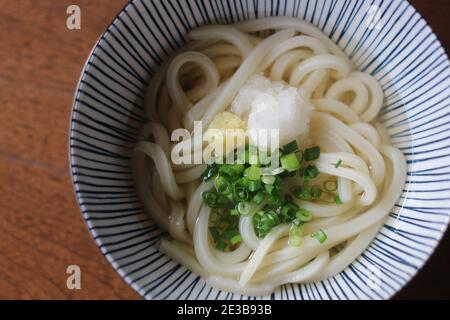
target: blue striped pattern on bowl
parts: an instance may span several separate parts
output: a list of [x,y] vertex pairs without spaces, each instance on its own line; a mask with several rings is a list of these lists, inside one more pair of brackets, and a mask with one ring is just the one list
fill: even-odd
[[[369,247],[354,263],[338,275],[324,281],[302,285],[285,285],[267,299],[387,299],[407,283],[422,266],[437,245],[449,221],[450,195],[450,151],[449,61],[437,38],[418,13],[405,1],[351,1],[347,0],[325,1],[312,0],[292,1],[278,0],[254,1],[234,0],[230,1],[184,0],[166,1],[134,0],[122,10],[96,44],[83,71],[75,96],[70,133],[70,159],[75,191],[84,218],[97,244],[108,260],[124,279],[146,299],[250,299],[211,288],[201,278],[157,251],[154,246],[162,234],[145,213],[137,195],[131,176],[130,156],[138,130],[144,121],[142,102],[148,81],[167,56],[186,41],[186,34],[196,26],[212,23],[229,23],[269,16],[295,16],[311,22],[320,28],[344,50],[359,69],[371,73],[382,85],[386,96],[381,118],[388,129],[393,143],[403,151],[408,161],[408,175],[404,193],[390,213],[383,228]],[[368,9],[373,4],[381,8],[381,29],[367,27]],[[372,268],[380,270],[380,286],[376,290],[367,285],[373,275]]]

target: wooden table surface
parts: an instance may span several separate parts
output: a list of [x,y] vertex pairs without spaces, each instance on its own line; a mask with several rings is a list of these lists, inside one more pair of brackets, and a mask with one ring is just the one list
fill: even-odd
[[[96,40],[115,15],[127,1],[121,0],[0,0],[0,218],[0,299],[136,299],[140,298],[119,276],[107,262],[95,245],[81,217],[72,189],[67,152],[68,132],[73,93],[85,60]],[[411,282],[398,294],[395,298],[450,298],[450,279],[449,266],[450,239],[448,233],[427,264]],[[421,1],[410,1],[419,10],[437,34],[445,48],[449,48],[450,36],[447,23],[450,12],[450,3],[445,0]],[[82,271],[81,290],[69,290],[66,286],[66,267],[73,264],[79,265]],[[72,3],[81,7],[81,30],[70,31],[66,27],[66,9]]]

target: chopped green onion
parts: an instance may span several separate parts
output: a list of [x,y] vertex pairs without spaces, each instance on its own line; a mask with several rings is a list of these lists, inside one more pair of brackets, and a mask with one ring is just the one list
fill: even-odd
[[217,174],[219,169],[217,165],[218,164],[212,163],[214,164],[207,165],[207,167],[205,171],[201,174],[201,179],[204,181],[209,181],[213,176]]
[[278,216],[275,211],[271,210],[269,210],[266,215],[268,218],[273,224],[274,227],[275,225],[280,223],[280,220]]
[[342,163],[342,161],[343,160],[339,159],[335,166],[335,168],[339,168]]
[[271,231],[273,227],[277,225],[281,222],[278,216],[275,211],[269,209],[264,212],[265,211],[260,211],[254,215],[252,220],[256,234],[259,238],[263,238],[265,236]]
[[298,247],[299,246],[302,244],[303,240],[303,228],[300,226],[292,225],[289,231],[289,242],[288,240],[289,245]]
[[328,180],[323,183],[323,185],[324,189],[329,192],[336,191],[338,187],[338,185],[336,181],[330,180]]
[[261,188],[262,184],[261,180],[250,180],[249,183],[249,187],[248,185],[249,191],[253,192],[259,190]]
[[261,219],[264,214],[264,212],[265,211],[261,210],[257,212],[253,215],[252,221],[255,226],[257,225],[257,224]]
[[233,170],[234,170],[236,174],[240,176],[244,170],[245,169],[245,165],[241,164],[233,164],[235,165],[231,165],[233,166]]
[[240,214],[239,213],[236,209],[231,209],[230,212],[231,217],[232,216],[236,216]]
[[287,170],[285,171],[279,175],[281,178],[292,177],[296,175],[296,170],[291,171],[287,171]]
[[299,162],[294,152],[289,154],[283,155],[280,159],[282,168],[290,172],[297,170],[300,166]]
[[275,183],[276,177],[272,175],[263,175],[261,178],[262,182],[265,184],[269,185],[273,185]]
[[308,171],[307,167],[302,167],[299,169],[299,173],[300,177],[307,178],[308,178]]
[[246,201],[248,198],[248,192],[246,189],[246,188],[235,185],[234,187],[233,194],[233,199],[237,202],[242,201]]
[[300,185],[292,190],[292,192],[294,195],[296,197],[301,200],[309,200],[311,199],[311,195],[309,189]]
[[232,186],[231,185],[227,180],[227,179],[222,176],[217,176],[215,183],[216,190],[220,193],[227,195],[231,193]]
[[[238,230],[239,228],[239,216],[233,215],[233,211],[228,208],[220,208],[218,209],[213,209],[211,212],[211,218],[209,222],[210,224],[209,230],[211,235],[214,240],[216,247],[222,250],[225,250],[229,244],[229,239],[230,239],[237,234],[239,234]],[[227,246],[224,246],[222,242],[226,242]]]
[[307,165],[309,166],[300,168],[299,173],[299,175],[305,179],[312,179],[316,178],[319,174],[320,173],[318,169],[315,165]]
[[232,245],[234,245],[240,242],[241,242],[241,236],[238,234],[234,236],[230,239],[229,240]]
[[250,181],[251,180],[259,180],[261,177],[260,168],[256,166],[252,165],[253,166],[249,167],[248,173],[247,175]]
[[312,198],[316,199],[320,198],[322,194],[322,190],[317,186],[312,186],[310,190],[310,193]]
[[335,200],[334,198],[336,204],[343,204],[343,203],[340,198],[339,196],[335,196]]
[[[244,157],[243,163],[233,164],[214,163],[208,164],[206,170],[202,173],[201,177],[205,182],[215,177],[213,190],[202,192],[202,201],[213,209],[210,221],[210,233],[218,250],[227,251],[231,249],[242,241],[239,231],[239,216],[253,214],[252,221],[255,233],[261,239],[271,232],[274,227],[282,223],[290,223],[289,243],[293,245],[300,245],[303,241],[303,225],[312,219],[312,213],[296,204],[292,195],[302,200],[319,199],[324,191],[337,190],[337,182],[324,182],[324,187],[316,185],[308,185],[312,179],[316,178],[320,173],[317,167],[312,163],[301,167],[300,162],[305,161],[311,161],[320,157],[320,147],[307,148],[303,153],[299,149],[296,141],[292,141],[274,152],[281,153],[279,168],[273,171],[265,164],[270,164],[272,157],[267,153],[260,151],[254,146],[246,145],[244,149],[234,151],[235,160]],[[284,192],[284,178],[296,175],[298,171],[302,179],[300,185],[292,189],[290,193]],[[340,199],[333,193],[335,203],[341,203]],[[255,208],[264,208],[254,214]]]
[[273,185],[265,184],[264,186],[266,191],[268,194],[272,194],[272,193],[275,188],[275,186]]
[[276,188],[280,189],[282,184],[282,178],[279,176],[274,176],[275,178],[275,180],[273,184],[275,187]]
[[291,222],[293,219],[295,215],[296,207],[292,205],[286,205],[282,207],[281,206],[280,212],[281,218],[283,222]]
[[235,236],[240,234],[237,228],[235,228],[231,227],[231,228],[226,229],[223,234],[224,238],[228,240],[229,240]]
[[220,235],[219,236],[219,232],[217,228],[218,227],[210,227],[209,230],[213,239],[215,240],[213,241],[217,241],[218,240]]
[[314,147],[308,148],[304,150],[304,160],[307,161],[312,161],[318,159],[320,156],[320,147],[316,146]]
[[289,143],[285,145],[284,145],[282,149],[284,154],[288,154],[297,151],[298,149],[297,141],[295,140],[294,140]]
[[315,165],[311,165],[307,167],[307,173],[309,178],[312,179],[316,178],[319,174],[320,173],[318,169]]
[[219,174],[224,176],[230,180],[231,181],[236,181],[241,176],[243,171],[244,171],[245,166],[242,164],[232,164],[234,165],[229,164],[225,164],[220,166],[219,170]]
[[225,243],[224,239],[219,239],[216,243],[216,248],[221,251],[225,251],[228,246],[226,242]]
[[218,194],[214,192],[208,191],[206,191],[202,193],[202,198],[205,203],[206,204],[210,207],[215,207],[218,201]]
[[296,212],[296,219],[297,219],[302,222],[307,222],[311,220],[312,218],[312,213],[309,211],[305,209],[298,209]]
[[238,177],[239,176],[235,171],[232,165],[221,165],[219,169],[219,174],[226,177],[232,181],[235,181]]
[[311,237],[315,238],[322,244],[327,240],[327,236],[325,232],[321,229],[311,234]]
[[288,216],[291,209],[291,206],[287,205],[286,205],[282,207],[280,211],[281,215],[284,216]]
[[268,201],[269,205],[276,206],[277,206],[281,205],[282,201],[282,199],[279,195],[273,194],[269,196]]
[[216,204],[216,208],[229,208],[232,204],[230,200],[226,195],[218,193],[217,203]]
[[229,198],[225,195],[223,194],[210,191],[206,191],[202,193],[202,198],[205,204],[212,208],[229,208],[231,203]]
[[252,199],[255,204],[259,205],[264,201],[265,197],[265,193],[263,191],[259,191],[253,198],[254,199]]
[[237,204],[236,209],[241,215],[246,215],[250,213],[252,208],[251,204],[248,202],[246,202],[242,201]]
[[249,184],[249,180],[247,176],[246,178],[245,176],[241,178],[235,182],[235,184],[244,188],[248,188]]

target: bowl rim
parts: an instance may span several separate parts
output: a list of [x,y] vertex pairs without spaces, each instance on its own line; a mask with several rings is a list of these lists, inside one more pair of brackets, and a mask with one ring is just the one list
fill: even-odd
[[[76,173],[72,166],[76,161],[72,151],[71,140],[76,134],[74,130],[74,124],[73,119],[76,118],[75,113],[77,109],[77,99],[80,94],[80,89],[82,82],[86,75],[86,70],[93,55],[99,47],[101,40],[109,35],[111,27],[114,27],[120,19],[120,15],[128,9],[132,4],[144,0],[128,0],[117,13],[111,21],[106,26],[97,39],[89,52],[81,70],[72,99],[72,104],[70,115],[70,124],[67,139],[70,178],[73,190],[73,194],[80,212],[82,218],[90,235],[101,253],[126,284],[131,287],[143,299],[148,299],[142,293],[138,285],[132,282],[132,280],[117,264],[111,254],[106,254],[102,251],[101,246],[104,242],[97,235],[95,228],[91,225],[90,221],[86,221],[84,214],[85,209],[81,201],[82,197],[77,196],[78,187],[75,183],[75,177]],[[424,267],[431,258],[441,243],[442,238],[449,229],[450,225],[450,211],[446,217],[445,225],[439,230],[439,234],[434,238],[435,242],[429,250],[425,258],[420,261],[420,265],[415,269],[408,276],[405,282],[401,284],[399,288],[393,292],[386,294],[385,300],[391,299],[403,290],[417,275]],[[425,27],[429,28],[437,43],[437,50],[441,50],[447,60],[447,70],[450,70],[450,60],[446,51],[438,37],[427,21],[417,9],[407,0],[400,0],[408,5],[408,8],[412,9],[414,14],[419,16],[419,20],[423,21]],[[450,87],[446,90],[450,92]],[[207,23],[202,25],[209,25]]]

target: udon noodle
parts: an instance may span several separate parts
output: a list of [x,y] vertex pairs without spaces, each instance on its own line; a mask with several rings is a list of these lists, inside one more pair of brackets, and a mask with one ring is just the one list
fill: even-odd
[[[406,169],[405,159],[399,150],[391,145],[377,117],[383,103],[383,93],[378,82],[368,74],[356,71],[346,55],[322,32],[307,22],[292,18],[266,18],[229,26],[215,25],[201,27],[190,32],[191,41],[171,58],[151,80],[146,96],[145,111],[148,122],[143,127],[133,156],[136,185],[142,202],[156,224],[169,235],[160,240],[159,250],[206,279],[211,286],[236,293],[248,295],[268,295],[282,284],[318,281],[337,274],[354,261],[373,239],[400,195],[405,181]],[[290,245],[288,240],[291,224],[281,223],[275,226],[263,237],[256,236],[251,214],[239,216],[238,226],[241,242],[231,250],[219,251],[214,245],[209,230],[212,209],[202,201],[202,193],[214,188],[214,180],[203,181],[199,178],[206,168],[205,164],[174,164],[171,160],[171,151],[179,144],[193,141],[174,143],[170,141],[170,132],[178,128],[193,129],[194,121],[200,121],[207,127],[219,113],[228,110],[239,91],[254,74],[261,74],[273,81],[285,81],[289,86],[302,89],[313,107],[309,119],[308,144],[320,146],[321,155],[314,163],[320,173],[319,179],[335,179],[340,203],[325,203],[321,201],[292,199],[297,206],[311,212],[313,219],[303,226],[304,237],[301,246]],[[310,235],[320,229],[328,238],[322,243]],[[202,151],[205,146],[201,142],[197,149]]]

